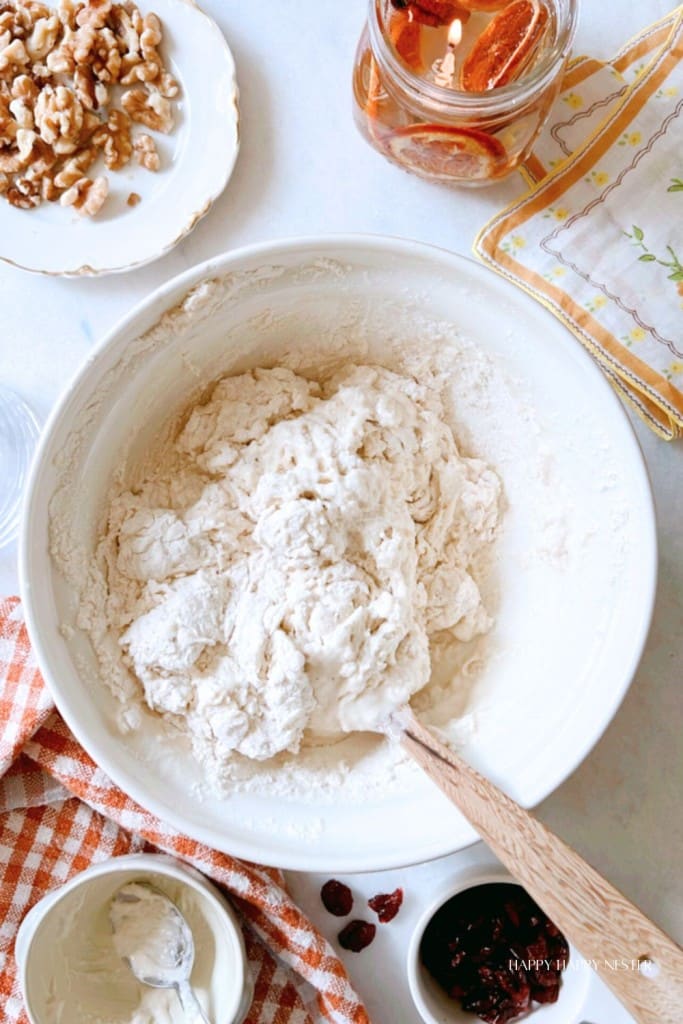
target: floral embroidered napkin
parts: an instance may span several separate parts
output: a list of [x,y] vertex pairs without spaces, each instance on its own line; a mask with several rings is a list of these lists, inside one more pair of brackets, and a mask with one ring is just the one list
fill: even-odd
[[594,356],[618,391],[659,435],[669,440],[683,434],[683,6],[643,31],[607,64],[585,57],[572,62],[551,118],[524,170],[531,190],[488,223],[475,241],[474,252],[492,267],[534,296],[563,321]]

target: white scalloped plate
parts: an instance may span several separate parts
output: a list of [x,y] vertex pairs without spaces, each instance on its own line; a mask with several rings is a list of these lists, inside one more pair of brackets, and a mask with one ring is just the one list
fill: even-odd
[[[181,85],[181,95],[175,103],[176,125],[170,136],[153,133],[161,158],[161,170],[156,173],[143,170],[134,158],[121,172],[101,171],[109,177],[110,194],[104,207],[95,218],[82,217],[72,209],[46,202],[33,211],[18,210],[0,198],[0,259],[22,269],[50,275],[91,276],[126,271],[162,257],[193,229],[224,189],[232,173],[239,147],[238,93],[233,56],[219,27],[190,0],[141,0],[142,13],[154,10],[162,20],[164,31],[163,53],[166,63]],[[132,208],[126,204],[131,191],[139,194],[142,201]]]

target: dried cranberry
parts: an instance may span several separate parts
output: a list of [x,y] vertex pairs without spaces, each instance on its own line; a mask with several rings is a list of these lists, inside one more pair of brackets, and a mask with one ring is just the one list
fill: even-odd
[[564,962],[565,966],[569,958],[569,946],[564,936],[556,930],[555,934],[549,932],[546,926],[547,933],[551,935],[549,943],[550,956]]
[[348,915],[351,911],[353,906],[353,898],[352,893],[349,887],[343,883],[333,879],[331,879],[324,884],[321,889],[321,899],[326,909],[332,914],[339,917]]
[[544,988],[551,987],[556,984],[558,975],[556,971],[552,969],[549,970],[545,965],[542,965],[530,972],[532,985],[534,992]]
[[425,931],[420,950],[423,963],[443,989],[465,1009],[477,1014],[487,1024],[507,1024],[532,1010],[534,1002],[542,1004],[556,1001],[559,996],[562,969],[566,966],[569,950],[565,938],[522,888],[506,884],[491,884],[467,890],[449,901],[434,916]]
[[389,894],[378,894],[368,900],[368,906],[377,913],[380,923],[387,923],[395,918],[399,911],[403,901],[403,891],[400,887]]
[[519,914],[515,906],[511,902],[505,903],[504,909],[511,923],[518,929],[520,923]]
[[555,1003],[559,997],[560,986],[560,982],[558,978],[557,982],[552,985],[534,989],[533,998],[539,1003],[544,1004]]
[[346,925],[338,935],[338,941],[342,948],[354,952],[359,952],[366,948],[373,941],[376,931],[376,926],[371,923],[360,920],[353,920]]
[[525,959],[540,961],[545,961],[548,957],[548,947],[544,937],[540,936],[534,941],[530,942],[527,946],[526,955]]

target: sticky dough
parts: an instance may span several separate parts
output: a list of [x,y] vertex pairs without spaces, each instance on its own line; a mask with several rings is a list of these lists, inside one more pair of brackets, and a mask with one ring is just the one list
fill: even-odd
[[445,631],[465,642],[491,625],[472,571],[473,558],[492,540],[498,519],[499,479],[482,461],[460,456],[437,390],[376,366],[350,366],[324,382],[311,381],[285,369],[263,369],[218,381],[206,403],[194,407],[156,467],[134,486],[113,496],[100,552],[106,564],[105,616],[146,704],[188,733],[199,760],[224,763],[236,753],[259,760],[298,750],[304,735],[324,741],[353,730],[376,730],[384,717],[427,684],[430,676],[430,638]]

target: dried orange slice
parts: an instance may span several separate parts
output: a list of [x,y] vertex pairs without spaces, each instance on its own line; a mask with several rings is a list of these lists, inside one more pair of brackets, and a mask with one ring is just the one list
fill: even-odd
[[385,95],[379,69],[372,54],[370,57],[367,101],[365,107],[365,111],[367,118],[368,131],[373,139],[378,140],[378,134],[376,128],[379,116],[380,105],[382,100]]
[[392,0],[393,6],[399,9],[409,11],[416,22],[433,27],[447,25],[462,13],[459,1],[457,3],[450,0]]
[[419,72],[423,70],[423,65],[421,53],[421,30],[420,25],[412,16],[408,9],[400,9],[393,12],[389,24],[389,35],[398,54],[410,69]]
[[514,0],[495,16],[474,43],[462,66],[460,76],[460,89],[471,92],[483,92],[508,84],[519,74],[542,37],[548,21],[548,9],[538,0]]
[[499,10],[508,4],[510,0],[458,0],[459,5],[466,10],[470,12],[478,11],[491,12]]
[[449,127],[431,124],[415,124],[396,130],[387,137],[385,144],[389,155],[407,169],[431,180],[473,180],[494,178],[506,169],[506,150],[499,140],[478,129]]

